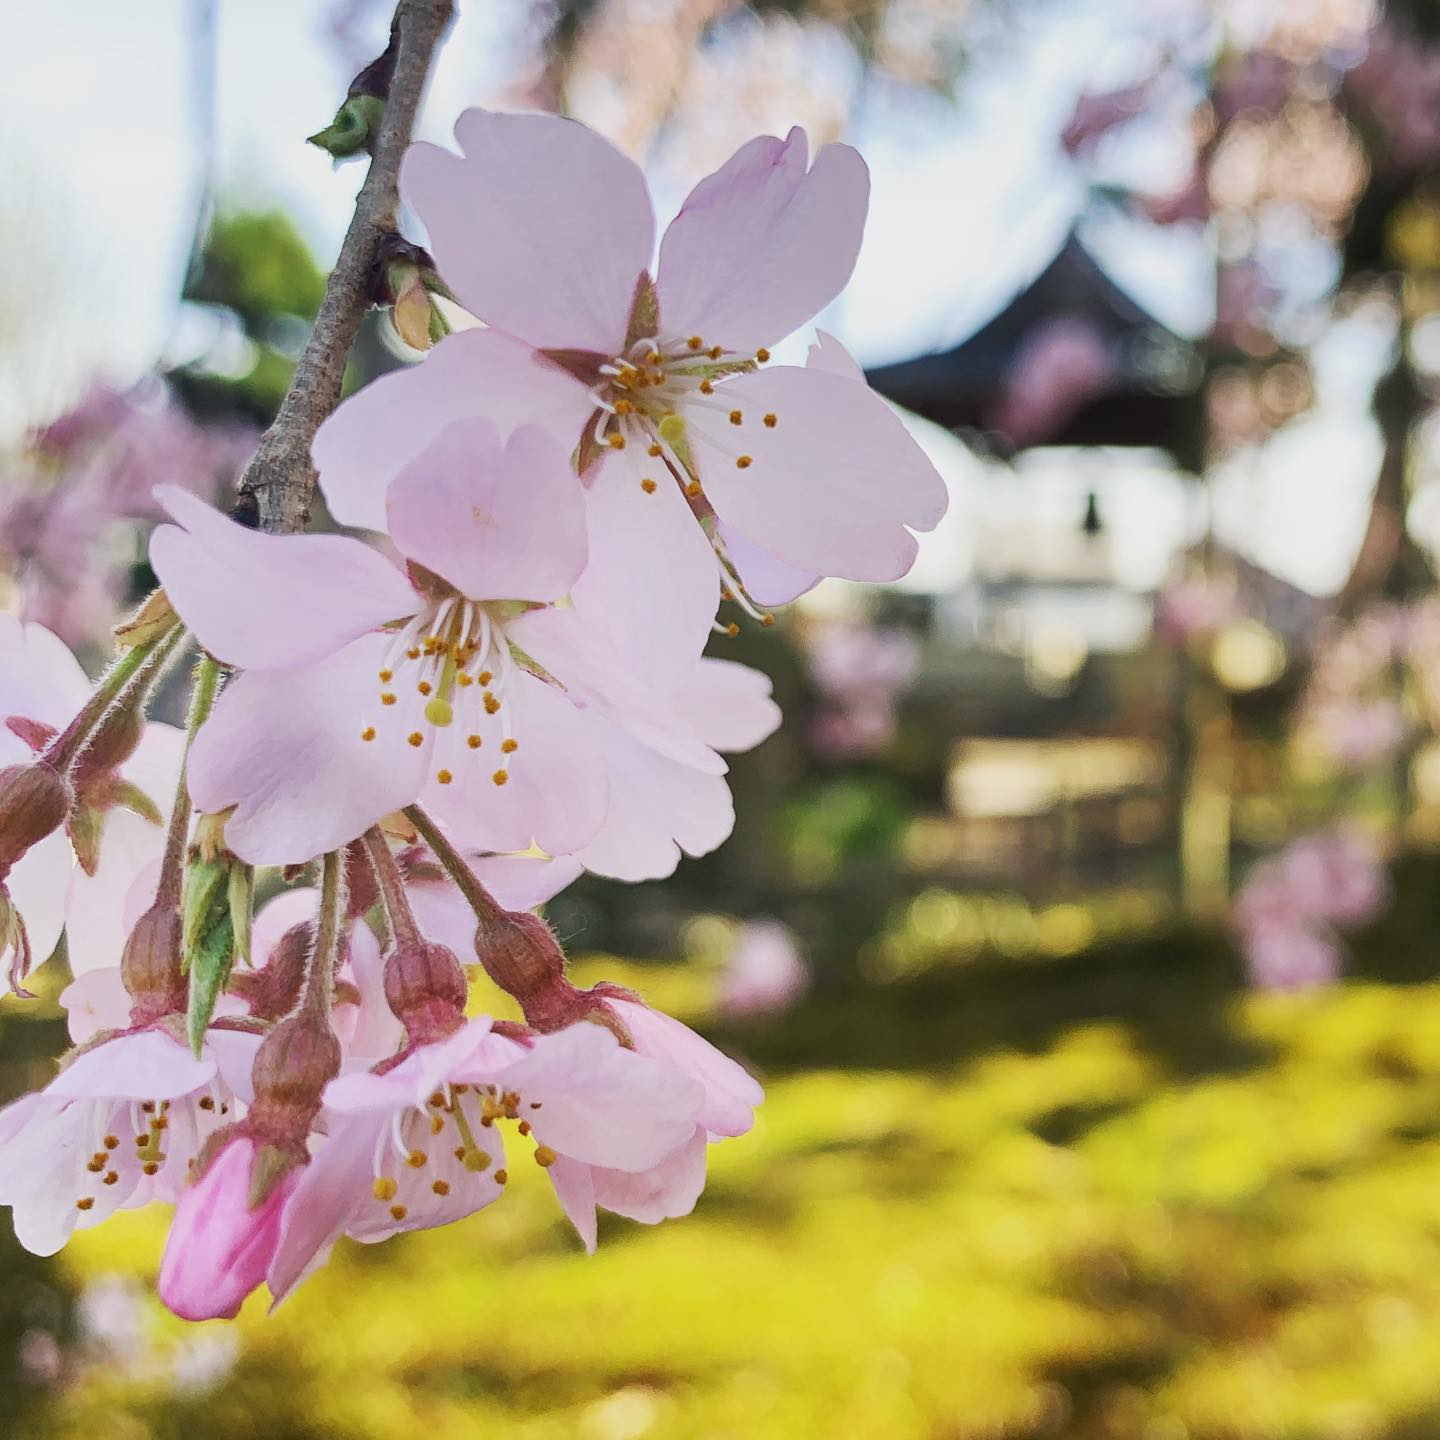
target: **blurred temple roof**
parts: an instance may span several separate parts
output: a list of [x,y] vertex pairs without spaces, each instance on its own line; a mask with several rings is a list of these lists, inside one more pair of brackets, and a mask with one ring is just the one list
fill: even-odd
[[[1186,470],[1199,470],[1201,433],[1200,391],[1201,363],[1196,348],[1150,314],[1110,279],[1073,230],[1050,264],[985,325],[953,349],[871,369],[867,376],[876,389],[905,408],[955,431],[991,453],[1012,454],[1033,445],[1151,447],[1166,450]],[[1037,373],[1040,338],[1064,327],[1088,337],[1105,359],[1105,373],[1074,381],[1078,357],[1068,367],[1057,355],[1050,368],[1061,367],[1042,381]],[[1053,423],[1042,431],[1008,420],[1007,394],[1039,384],[1072,392],[1047,401]]]

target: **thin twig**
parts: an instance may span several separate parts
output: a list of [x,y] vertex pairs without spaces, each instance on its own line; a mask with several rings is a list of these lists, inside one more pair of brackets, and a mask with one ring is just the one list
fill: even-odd
[[452,12],[452,0],[399,0],[395,14],[400,43],[373,158],[307,344],[275,420],[263,437],[240,482],[237,513],[264,532],[297,534],[306,524],[316,476],[309,451],[317,429],[338,403],[347,356],[369,299],[369,276],[380,237],[395,226],[398,170],[411,133],[434,53]]

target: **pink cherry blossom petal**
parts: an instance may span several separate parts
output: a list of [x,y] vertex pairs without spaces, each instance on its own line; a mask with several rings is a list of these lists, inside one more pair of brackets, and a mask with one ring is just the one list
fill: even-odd
[[559,1155],[549,1168],[548,1174],[561,1209],[574,1227],[587,1253],[594,1254],[597,1242],[597,1221],[593,1167]]
[[[106,815],[96,871],[92,877],[77,865],[71,865],[65,903],[68,958],[73,976],[118,965],[130,927],[125,924],[128,900],[136,880],[164,852],[164,828],[143,817],[116,808]],[[172,797],[163,793],[155,798],[164,812]]]
[[14,864],[5,882],[11,901],[24,921],[34,964],[38,966],[50,957],[59,939],[64,924],[66,905],[74,863],[73,853],[64,831],[56,831],[34,846]]
[[[533,844],[549,854],[570,854],[588,841],[602,823],[608,798],[608,782],[585,719],[561,689],[521,671],[507,685],[501,713],[467,717],[445,730],[420,802],[447,826],[467,848],[501,851],[525,850]],[[508,755],[503,748],[503,723],[508,718],[516,748]],[[475,750],[467,745],[471,733],[483,741]],[[442,766],[452,778],[447,784],[437,779]]]
[[526,1114],[538,1140],[571,1159],[627,1170],[645,1169],[655,1164],[689,1138],[703,1096],[700,1087],[681,1074],[621,1047],[610,1030],[584,1022],[536,1039],[523,1056],[495,1075],[481,1068],[459,1068],[456,1079],[492,1080],[543,1106]]
[[728,560],[752,601],[763,607],[773,607],[789,603],[814,587],[822,577],[818,574],[787,564],[723,522],[718,522],[717,529]]
[[381,624],[416,613],[419,598],[397,567],[358,540],[334,536],[269,536],[242,527],[179,487],[157,487],[156,496],[179,524],[160,526],[151,538],[150,560],[176,610],[208,651],[226,662],[249,669],[280,670],[318,660]]
[[[387,656],[387,637],[367,636],[317,664],[290,672],[246,673],[224,690],[213,714],[200,731],[191,752],[190,783],[196,806],[210,812],[236,807],[226,826],[227,842],[237,855],[254,863],[298,863],[352,840],[383,816],[413,802],[423,786],[433,731],[420,720],[416,697],[401,688],[402,705],[380,705],[377,672]],[[411,732],[423,736],[420,747],[407,743]],[[372,726],[376,733],[370,742],[361,737]]]
[[706,1178],[707,1138],[704,1129],[697,1127],[687,1142],[648,1170],[632,1173],[595,1167],[591,1172],[595,1204],[639,1223],[652,1224],[690,1214],[704,1188]]
[[683,853],[698,857],[715,849],[729,835],[734,823],[734,809],[726,777],[702,772],[660,754],[614,724],[597,715],[592,723],[610,775],[610,803],[598,834],[578,853],[586,868],[594,873],[631,882],[665,877],[673,873]]
[[[719,572],[713,549],[669,471],[637,444],[607,457],[588,490],[589,563],[572,591],[575,607],[605,629],[627,664],[663,691],[689,670],[708,642],[719,599]],[[641,482],[648,480],[654,488],[648,494]]]
[[616,646],[604,625],[594,622],[589,611],[550,608],[531,612],[507,624],[507,635],[563,686],[577,703],[600,712],[661,753],[710,774],[724,773],[726,763],[698,736],[692,721],[676,712],[669,693],[687,671],[673,676],[665,687],[652,682],[632,664],[629,654]]
[[[947,490],[937,471],[894,413],[870,388],[823,371],[779,366],[725,382],[724,397],[753,421],[741,427],[716,424],[709,411],[687,415],[691,445],[707,494],[723,522],[787,563],[806,570],[857,580],[894,580],[908,571],[918,547],[907,527],[932,529],[946,510]],[[773,427],[756,422],[767,413],[777,416]]]
[[454,130],[464,158],[430,144],[413,144],[401,167],[401,191],[426,224],[431,254],[465,307],[480,319],[540,347],[583,348],[614,356],[623,342],[638,275],[650,264],[654,243],[654,218],[645,181],[638,167],[595,132],[576,122],[551,115],[498,113],[473,108],[461,115]]
[[382,532],[386,525],[385,494],[398,472],[455,419],[484,415],[505,435],[522,423],[545,425],[566,445],[573,444],[595,404],[584,387],[567,372],[542,360],[523,342],[496,330],[471,329],[446,336],[420,363],[377,379],[346,400],[321,427],[311,448],[322,491],[334,519],[343,524]]
[[46,1092],[51,1097],[76,1100],[104,1099],[163,1100],[185,1095],[208,1084],[218,1072],[213,1059],[195,1057],[187,1047],[163,1030],[150,1029],[119,1036],[78,1055],[53,1081]]
[[564,449],[545,431],[529,425],[516,431],[502,449],[497,431],[487,419],[455,420],[396,477],[387,494],[388,533],[404,554],[445,579],[470,600],[552,601],[563,597],[586,566],[587,546],[585,496]]
[[808,349],[806,363],[807,368],[821,370],[866,384],[865,372],[841,342],[828,332],[817,328],[815,340]]
[[690,716],[705,741],[721,752],[738,753],[754,748],[778,729],[783,716],[772,697],[773,687],[769,675],[737,662],[706,657],[700,661],[677,693],[676,703],[681,712]]
[[783,338],[823,309],[848,282],[859,252],[869,197],[869,172],[857,151],[843,144],[825,145],[807,172],[808,140],[797,126],[784,141],[765,135],[746,143],[722,168],[696,185],[662,239],[657,282],[663,323],[670,334],[702,336],[706,343],[745,353]]
[[118,965],[78,975],[58,998],[67,1016],[67,1030],[73,1044],[81,1044],[102,1030],[126,1028],[130,1022],[130,999]]
[[[38,623],[23,623],[9,612],[0,612],[0,726],[9,715],[18,715],[59,728],[66,724],[83,704],[91,688],[83,670],[62,639]],[[28,755],[27,747],[18,753]]]
[[662,1061],[702,1083],[706,1102],[697,1122],[713,1135],[734,1136],[746,1133],[753,1125],[753,1108],[763,1101],[763,1089],[742,1067],[678,1020],[637,1002],[613,998],[608,1002],[629,1030],[639,1053]]

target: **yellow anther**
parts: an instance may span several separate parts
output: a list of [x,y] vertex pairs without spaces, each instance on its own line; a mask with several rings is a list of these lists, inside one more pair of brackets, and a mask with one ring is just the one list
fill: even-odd
[[700,496],[702,492],[702,488],[699,480],[692,480],[686,484],[685,491],[686,495],[692,498]]
[[775,428],[777,424],[777,416],[773,413],[766,413],[763,418],[763,424],[768,428]]
[[155,1106],[153,1101],[146,1101],[141,1104],[141,1109],[142,1113],[149,1115],[153,1114],[155,1110]]
[[98,1173],[106,1167],[106,1157],[102,1154],[92,1158],[87,1164],[87,1169],[92,1173]]
[[397,1222],[403,1221],[406,1217],[408,1212],[406,1207],[401,1204],[391,1205],[389,1212],[393,1220]]
[[741,470],[749,468],[753,461],[751,456],[742,454],[736,458],[736,467]]
[[450,1186],[444,1179],[437,1179],[432,1182],[431,1188],[433,1193],[441,1197],[447,1196],[450,1191]]
[[623,450],[625,446],[625,437],[621,434],[617,432],[613,432],[606,437],[606,443],[612,448],[616,450]]
[[488,715],[494,715],[500,708],[500,702],[496,696],[490,692],[486,692],[483,696],[484,707]]
[[407,657],[413,660],[420,657],[421,651],[419,647],[411,647],[406,651]]
[[489,685],[493,677],[492,673],[489,669],[481,671],[477,678],[478,683],[483,687]]
[[[374,740],[376,733],[374,727],[367,727],[361,731],[361,739],[368,742]],[[205,1108],[213,1108],[213,1100],[210,1106]]]
[[411,1168],[418,1169],[424,1167],[428,1159],[426,1152],[416,1150],[410,1152],[406,1158],[406,1164]]
[[734,622],[730,622],[727,626],[725,632],[728,638],[736,638],[740,632],[740,628],[738,624]]
[[508,1180],[508,1172],[502,1168],[495,1171],[494,1178],[497,1184],[502,1186],[506,1184]]
[[481,1173],[490,1166],[490,1157],[486,1152],[477,1148],[463,1148],[456,1153],[466,1171],[472,1173]]
[[94,1199],[91,1197],[81,1197],[76,1200],[75,1205],[78,1211],[87,1211],[94,1207]]
[[642,479],[640,483],[643,491],[648,494],[652,494],[656,492],[657,486],[656,481],[652,478],[647,477]]
[[393,1199],[398,1189],[397,1182],[393,1178],[386,1176],[379,1176],[372,1181],[372,1194],[376,1200],[384,1202]]
[[444,1119],[439,1115],[432,1115],[430,1118],[430,1128],[432,1136],[440,1134],[444,1126]]
[[442,769],[437,772],[436,777],[437,782],[442,785],[447,785],[451,783],[453,779],[452,773],[447,769]]
[[472,734],[467,737],[467,746],[473,750],[480,748],[483,742],[482,737],[477,734]]
[[474,684],[474,678],[467,672],[462,672],[457,675],[457,683],[463,688],[468,687]]
[[423,742],[423,736],[420,732],[416,731],[410,733],[407,737],[407,742],[413,747],[419,748]]
[[773,626],[775,622],[775,618],[772,613],[766,612],[761,616],[760,624],[767,628]]
[[662,448],[658,443],[653,443],[648,447],[647,454],[652,458],[658,458],[664,453]]
[[107,1150],[113,1150],[118,1148],[120,1142],[118,1137],[112,1134],[108,1134],[104,1137],[103,1144]]
[[645,357],[645,363],[655,366],[660,364],[662,357],[658,349],[652,348]]
[[416,685],[417,692],[423,696],[427,696],[431,694],[432,690],[431,684],[427,681],[422,680]]
[[508,771],[502,768],[495,771],[492,776],[493,783],[497,786],[502,786],[508,782]]
[[108,1170],[103,1177],[103,1183],[106,1185],[113,1185],[118,1182],[119,1177],[117,1172],[113,1170]]
[[736,409],[729,412],[729,419],[731,424],[737,426],[741,425],[743,420],[742,410]]
[[677,445],[685,436],[685,421],[680,415],[674,412],[669,412],[659,420],[657,428],[661,439],[672,446]]
[[393,677],[393,672],[387,668],[383,668],[378,673],[378,678],[383,683],[387,683],[391,681]]
[[502,752],[508,754],[514,753],[518,748],[518,741],[512,738],[508,738],[502,741],[501,748]]
[[382,692],[380,697],[382,705],[389,706],[393,706],[396,702],[397,696],[391,692]]
[[723,353],[723,348],[717,345],[711,347],[707,352],[710,359],[715,360],[720,359]]
[[698,351],[703,348],[703,339],[698,335],[693,335],[687,339],[686,343],[689,349],[693,351]]
[[528,1121],[521,1120],[517,1127],[518,1133],[522,1136],[528,1136],[531,1131],[531,1127]]
[[142,1167],[143,1173],[148,1176],[152,1176],[159,1172],[160,1166],[158,1162],[152,1160],[144,1163]]
[[535,1160],[541,1166],[547,1168],[555,1163],[558,1155],[552,1148],[542,1144],[535,1149]]
[[432,1107],[438,1108],[444,1106],[445,1102],[444,1094],[438,1090],[430,1095],[427,1103]]
[[714,388],[713,384],[710,380],[706,379],[701,381],[698,388],[700,393],[708,396],[714,393]]
[[615,401],[614,410],[617,415],[627,415],[633,412],[633,402],[624,398]]
[[427,702],[423,712],[426,720],[433,725],[439,727],[445,727],[452,723],[453,717],[453,710],[451,704],[445,699],[438,697],[434,697]]
[[768,362],[771,357],[769,350],[761,346],[755,353],[756,360],[762,364]]

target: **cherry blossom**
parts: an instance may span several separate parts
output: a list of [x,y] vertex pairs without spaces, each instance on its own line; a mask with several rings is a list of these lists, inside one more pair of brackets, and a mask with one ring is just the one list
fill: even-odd
[[[180,492],[165,491],[164,502],[185,527],[163,526],[152,540],[152,559],[176,608],[212,654],[248,669],[226,692],[191,750],[191,793],[205,811],[228,810],[227,843],[242,859],[297,862],[353,838],[378,819],[418,799],[486,850],[570,852],[593,837],[605,816],[607,777],[580,700],[684,761],[719,773],[724,762],[631,673],[608,637],[576,608],[555,607],[584,569],[587,551],[582,491],[551,439],[534,428],[520,429],[503,449],[489,423],[473,419],[453,426],[396,478],[389,491],[389,534],[408,564],[403,571],[359,540],[339,537],[268,537],[252,533]],[[233,605],[239,585],[257,596],[253,606]]]
[[514,1122],[519,1136],[534,1142],[534,1159],[554,1174],[569,1165],[598,1166],[628,1174],[649,1171],[689,1143],[706,1100],[700,1086],[669,1067],[620,1046],[615,1036],[601,1026],[581,1023],[551,1035],[528,1036],[497,1028],[488,1017],[479,1017],[439,1043],[414,1047],[400,1062],[381,1072],[342,1076],[327,1088],[323,1118],[329,1132],[302,1177],[281,1219],[282,1236],[268,1280],[273,1294],[281,1299],[342,1233],[370,1244],[402,1231],[449,1223],[495,1202],[508,1178],[501,1122]]
[[672,628],[703,636],[722,588],[745,604],[782,604],[826,574],[883,581],[906,573],[917,551],[913,531],[933,528],[946,508],[946,487],[898,418],[869,388],[839,344],[828,339],[806,366],[768,365],[771,345],[815,316],[846,284],[858,253],[868,200],[868,171],[853,148],[831,143],[811,158],[805,132],[757,137],[695,187],[661,240],[654,276],[655,220],[644,178],[635,164],[585,126],[552,116],[474,111],[455,125],[462,157],[429,144],[413,145],[402,171],[402,191],[425,222],[438,267],[465,306],[490,328],[461,331],[441,342],[421,367],[378,381],[342,406],[317,435],[314,452],[331,512],[347,524],[381,528],[387,479],[451,419],[481,409],[500,426],[541,422],[574,447],[594,504],[626,510],[654,592],[664,594]]
[[118,1210],[178,1198],[192,1163],[210,1134],[250,1098],[249,1069],[259,1038],[242,1031],[211,1028],[198,1059],[166,1024],[126,1031],[82,1049],[44,1090],[19,1099],[0,1112],[0,1203],[11,1205],[16,1236],[33,1254],[51,1254],[60,1249],[74,1229],[92,1226]]

